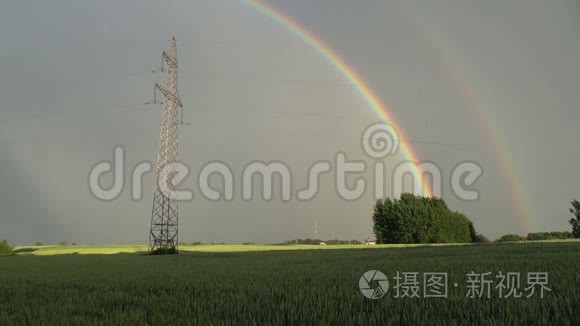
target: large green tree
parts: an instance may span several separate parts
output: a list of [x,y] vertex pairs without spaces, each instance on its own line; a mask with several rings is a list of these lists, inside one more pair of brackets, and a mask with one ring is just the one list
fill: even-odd
[[378,243],[461,243],[474,242],[478,238],[473,225],[464,214],[450,210],[442,199],[416,196],[406,192],[398,199],[387,198],[382,200],[378,200],[374,208],[373,218],[375,235]]
[[569,220],[569,222],[572,226],[572,232],[575,238],[580,238],[580,202],[576,200],[574,200],[570,203],[572,204],[572,208],[570,208],[570,212],[575,216]]

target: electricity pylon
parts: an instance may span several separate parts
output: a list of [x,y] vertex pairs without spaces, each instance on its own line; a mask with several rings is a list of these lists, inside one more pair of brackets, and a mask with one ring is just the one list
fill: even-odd
[[[163,58],[168,67],[167,71],[168,75],[166,84],[156,83],[154,91],[159,90],[164,96],[161,124],[160,140],[154,189],[153,203],[149,242],[149,253],[168,253],[177,252],[178,248],[178,199],[171,178],[175,175],[178,156],[178,109],[183,107],[178,91],[177,76],[178,72],[176,38],[171,39],[171,50],[162,52]],[[161,69],[163,72],[163,63]]]

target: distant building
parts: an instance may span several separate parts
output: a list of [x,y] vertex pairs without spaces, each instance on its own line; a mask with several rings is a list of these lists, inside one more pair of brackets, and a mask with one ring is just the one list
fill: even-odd
[[321,247],[322,246],[326,246],[327,244],[324,242],[320,242]]

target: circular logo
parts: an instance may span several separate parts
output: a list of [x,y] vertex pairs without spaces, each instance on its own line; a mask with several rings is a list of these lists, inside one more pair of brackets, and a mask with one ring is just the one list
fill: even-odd
[[[369,270],[362,275],[359,281],[359,287],[362,294],[366,297],[370,299],[378,299],[384,296],[387,292],[389,287],[389,283],[386,275],[380,271],[376,270]],[[371,287],[371,282],[375,281],[379,285],[374,288]]]
[[396,154],[399,148],[400,142],[397,131],[391,125],[384,123],[376,123],[371,125],[364,131],[361,142],[364,152],[370,157],[374,159],[383,159],[388,156]]

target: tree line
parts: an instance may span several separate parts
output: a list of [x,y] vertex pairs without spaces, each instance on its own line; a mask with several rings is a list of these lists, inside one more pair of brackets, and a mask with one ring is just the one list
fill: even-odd
[[[476,232],[473,223],[462,213],[450,210],[442,199],[416,196],[405,192],[399,199],[386,198],[375,203],[373,215],[373,229],[377,243],[467,243],[472,242],[481,243],[490,242],[485,236]],[[572,227],[572,232],[545,232],[529,233],[526,237],[515,234],[506,234],[495,241],[498,242],[527,241],[580,238],[580,202],[572,199],[570,211],[574,216],[568,220]],[[308,245],[319,245],[322,241],[318,239],[297,239],[286,241],[281,245],[303,244]],[[335,239],[324,241],[328,245],[363,244],[357,240],[342,240]],[[0,240],[0,255],[13,254],[13,247],[5,240]],[[201,242],[194,242],[189,245],[201,245]],[[245,242],[244,245],[254,245],[254,242]],[[35,246],[42,246],[42,242],[36,242]],[[67,246],[67,242],[61,242],[60,246]],[[73,241],[72,246],[77,246]]]
[[[473,224],[464,214],[450,209],[442,199],[416,196],[409,193],[403,193],[399,199],[385,198],[376,202],[373,214],[373,230],[378,243],[485,243],[490,242],[485,236],[476,232]],[[527,237],[514,234],[508,234],[499,238],[495,242],[528,241],[580,238],[580,202],[573,200],[570,212],[575,216],[568,221],[572,227],[572,232],[545,232],[529,233]]]
[[358,240],[355,239],[351,240],[344,240],[334,239],[328,240],[312,239],[308,238],[306,239],[302,239],[288,240],[282,243],[284,245],[318,245],[322,243],[324,243],[328,245],[358,245],[362,244],[362,242]]

